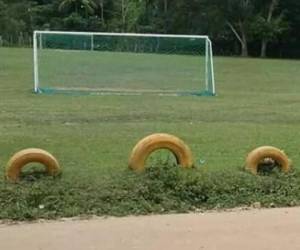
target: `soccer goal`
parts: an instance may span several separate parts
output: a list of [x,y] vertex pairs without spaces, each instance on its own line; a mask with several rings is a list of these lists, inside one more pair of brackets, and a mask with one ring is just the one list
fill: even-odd
[[54,31],[34,31],[34,92],[39,93],[47,93],[72,92],[98,94],[151,94],[174,95],[208,95],[212,96],[216,94],[214,77],[212,44],[208,36],[152,34],[117,33],[70,32]]

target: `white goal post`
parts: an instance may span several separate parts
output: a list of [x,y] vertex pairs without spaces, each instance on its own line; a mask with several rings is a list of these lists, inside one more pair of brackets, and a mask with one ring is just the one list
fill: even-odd
[[177,94],[216,95],[212,43],[208,36],[190,35],[150,34],[126,33],[80,32],[50,31],[34,31],[33,38],[34,84],[34,93],[61,92],[69,91],[109,94],[117,93],[122,94],[140,94],[144,93],[167,94]]

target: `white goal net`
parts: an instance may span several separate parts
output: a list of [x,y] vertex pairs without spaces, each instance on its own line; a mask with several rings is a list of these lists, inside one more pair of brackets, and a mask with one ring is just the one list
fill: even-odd
[[175,35],[150,34],[114,33],[71,32],[52,31],[34,31],[34,92],[40,93],[79,92],[103,94],[175,94],[216,95],[214,78],[212,44],[207,36]]

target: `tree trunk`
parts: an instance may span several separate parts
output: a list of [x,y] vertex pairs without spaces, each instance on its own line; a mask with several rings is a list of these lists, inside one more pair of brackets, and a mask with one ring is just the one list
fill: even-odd
[[260,57],[263,58],[267,57],[266,56],[266,52],[268,41],[265,39],[262,40],[261,49],[261,53]]
[[240,42],[241,46],[241,56],[246,57],[248,56],[248,45],[246,33],[244,31],[243,26],[240,22],[239,24],[241,35],[240,35],[236,29],[231,23],[227,21],[227,24],[230,28],[236,37],[239,42]]
[[270,4],[269,10],[268,13],[267,21],[270,22],[272,19],[274,11],[279,2],[279,0],[272,0]]
[[164,0],[163,2],[163,6],[164,20],[164,33],[168,33],[168,0]]
[[168,0],[164,0],[164,13],[166,14],[168,11]]
[[125,31],[126,21],[126,12],[125,8],[126,8],[125,4],[125,0],[122,0],[122,31],[124,32]]
[[241,46],[242,50],[241,48],[241,56],[244,57],[248,57],[249,53],[248,55],[248,44],[246,43],[242,43]]
[[[278,5],[279,1],[280,0],[271,0],[271,1],[268,12],[267,21],[269,24],[272,20],[273,14],[277,5]],[[263,58],[267,57],[266,56],[266,52],[267,50],[268,40],[266,38],[263,38],[261,44],[261,55],[259,55]]]
[[248,56],[248,41],[246,33],[244,29],[244,27],[242,23],[239,24],[241,32],[242,43],[241,41],[242,47],[241,56],[246,57]]
[[103,1],[104,0],[100,1],[101,15],[101,22],[103,26],[105,22],[104,15],[104,5]]

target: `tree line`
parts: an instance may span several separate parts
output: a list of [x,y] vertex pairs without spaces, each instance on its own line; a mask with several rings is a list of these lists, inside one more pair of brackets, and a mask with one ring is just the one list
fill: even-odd
[[31,46],[33,30],[57,30],[80,31],[123,32],[152,33],[189,34],[209,35],[213,41],[215,54],[222,55],[260,56],[300,58],[300,0],[295,0],[18,0],[0,0],[0,46]]

